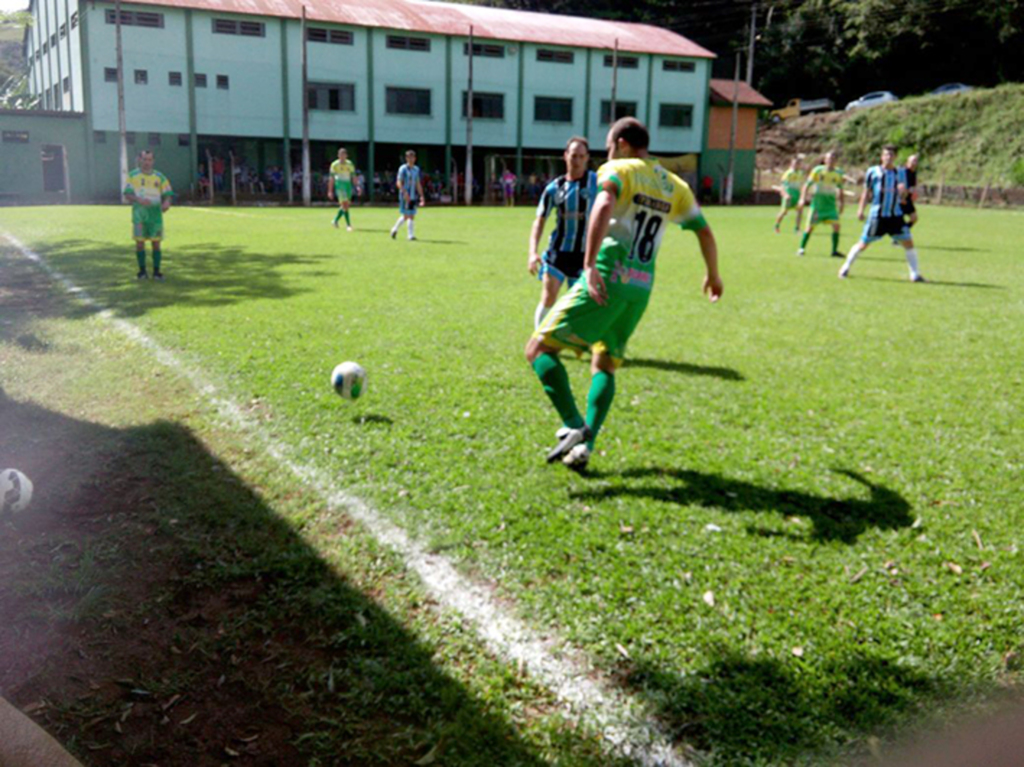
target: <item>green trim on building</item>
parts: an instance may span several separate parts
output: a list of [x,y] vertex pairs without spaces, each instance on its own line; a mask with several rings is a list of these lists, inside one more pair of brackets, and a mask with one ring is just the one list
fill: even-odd
[[653,80],[654,58],[654,54],[648,54],[647,92],[646,107],[645,114],[646,116],[645,123],[648,127],[652,126],[652,92]]
[[367,39],[367,92],[368,114],[368,169],[365,175],[368,201],[374,201],[376,192],[374,180],[375,156],[374,123],[375,119],[374,78],[373,65],[374,61],[373,52],[373,29],[368,27],[366,31]]
[[[198,148],[196,102],[194,67],[194,41],[192,17],[192,9],[185,9],[187,76],[189,120],[189,132],[190,138],[189,151],[191,164],[191,172],[190,179],[196,177],[199,163]],[[207,178],[212,182],[212,168],[206,168]]]
[[709,173],[705,165],[709,163],[705,156],[709,153],[708,146],[708,141],[710,130],[711,105],[710,98],[710,84],[712,65],[710,61],[706,63],[706,76],[704,114],[705,118],[702,130],[702,136],[700,144],[702,149],[698,162],[698,182],[699,186],[705,174],[714,177],[714,173]]
[[79,9],[79,28],[82,69],[82,110],[85,116],[85,147],[86,165],[88,177],[86,184],[90,198],[95,197],[97,189],[95,159],[95,155],[93,147],[94,121],[90,102],[91,86],[91,74],[89,57],[86,53],[88,34],[88,22],[89,14]]
[[443,177],[448,178],[452,165],[452,53],[451,46],[452,40],[451,36],[446,36],[446,68],[445,113],[445,167]]
[[517,120],[516,149],[516,175],[521,178],[523,174],[523,123],[524,117],[523,113],[524,103],[524,70],[525,50],[521,49],[518,58],[517,93]]
[[283,132],[282,136],[283,146],[283,164],[286,187],[289,191],[289,202],[291,198],[292,178],[290,135],[290,115],[288,65],[287,19],[281,17],[280,22],[281,50],[282,87],[282,120]]
[[584,119],[583,136],[589,138],[591,103],[591,89],[592,67],[592,50],[588,48],[586,54],[586,67],[585,84],[584,107]]

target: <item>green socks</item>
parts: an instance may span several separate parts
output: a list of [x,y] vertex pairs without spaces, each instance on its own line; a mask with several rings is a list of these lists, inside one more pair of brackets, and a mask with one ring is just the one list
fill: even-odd
[[153,246],[152,253],[154,268],[154,273],[159,273],[161,269],[162,252],[159,246]]
[[347,226],[351,226],[350,218],[350,214],[348,210],[343,210],[343,214],[346,221]]
[[140,272],[144,272],[146,268],[145,250],[144,248],[136,251],[136,255],[138,266]]
[[606,372],[600,371],[593,375],[588,395],[588,400],[586,422],[591,431],[591,438],[587,443],[589,448],[593,450],[595,441],[609,411],[615,394],[615,375]]
[[810,232],[806,232],[801,236],[800,248],[805,249],[810,236]]
[[578,410],[573,397],[566,370],[557,356],[550,354],[542,354],[533,361],[532,366],[545,391],[561,418],[565,426],[572,428],[581,428],[585,423]]
[[334,224],[337,224],[340,219],[345,212],[342,208],[339,207],[337,211],[336,215],[334,219]]
[[832,236],[832,249],[833,253],[839,252],[839,232],[833,231]]

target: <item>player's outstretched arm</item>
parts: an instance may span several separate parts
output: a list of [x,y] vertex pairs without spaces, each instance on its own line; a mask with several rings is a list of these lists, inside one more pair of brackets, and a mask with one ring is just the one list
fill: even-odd
[[541,258],[538,252],[540,240],[542,236],[545,223],[545,218],[540,216],[536,217],[531,229],[529,244],[528,269],[531,274],[536,275],[539,270],[541,262]]
[[706,268],[706,275],[703,281],[702,289],[711,302],[717,302],[722,295],[724,288],[718,269],[718,254],[717,243],[710,226],[706,226],[695,232],[698,239],[702,255]]
[[612,212],[616,202],[618,189],[614,182],[606,181],[598,194],[591,210],[587,232],[584,262],[584,271],[588,292],[592,299],[600,305],[607,305],[607,289],[603,278],[596,268],[597,255],[608,230]]
[[869,191],[868,187],[865,186],[860,195],[857,218],[862,221],[866,218],[864,212]]

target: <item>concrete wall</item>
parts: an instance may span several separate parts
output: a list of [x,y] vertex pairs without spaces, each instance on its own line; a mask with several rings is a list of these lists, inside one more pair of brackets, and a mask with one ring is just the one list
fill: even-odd
[[89,177],[86,152],[87,126],[83,114],[53,112],[49,113],[0,111],[0,130],[4,133],[28,133],[28,143],[13,142],[6,140],[0,143],[0,202],[24,201],[65,202],[65,192],[44,192],[42,152],[45,145],[62,145],[66,150],[73,202],[90,199],[90,190],[87,183]]

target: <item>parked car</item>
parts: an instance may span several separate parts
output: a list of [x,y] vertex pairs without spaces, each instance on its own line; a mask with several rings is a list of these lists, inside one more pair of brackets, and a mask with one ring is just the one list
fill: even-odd
[[769,112],[769,119],[774,123],[802,115],[816,112],[831,111],[835,108],[831,99],[822,99],[808,100],[796,98],[789,100],[786,106]]
[[875,91],[867,94],[847,104],[845,109],[849,110],[880,105],[886,103],[898,101],[900,99],[889,91]]
[[948,83],[935,88],[931,93],[931,95],[944,95],[968,92],[974,89],[971,86],[961,83]]

